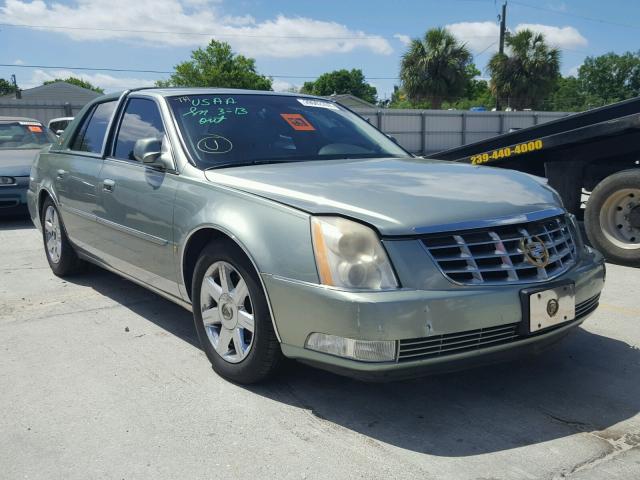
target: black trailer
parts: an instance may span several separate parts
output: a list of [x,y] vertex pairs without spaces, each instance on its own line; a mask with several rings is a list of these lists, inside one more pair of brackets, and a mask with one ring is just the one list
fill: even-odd
[[[589,240],[610,260],[619,263],[640,265],[640,97],[572,115],[536,126],[523,129],[431,155],[432,158],[512,169],[548,178],[550,185],[558,191],[568,211],[583,219]],[[582,199],[585,192],[589,197],[583,210]]]

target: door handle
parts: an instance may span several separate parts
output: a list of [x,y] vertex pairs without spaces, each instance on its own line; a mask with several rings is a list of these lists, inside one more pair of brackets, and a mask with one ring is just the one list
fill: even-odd
[[63,179],[67,172],[66,171],[62,169],[58,169],[56,173],[57,173],[57,179]]
[[115,185],[115,181],[110,179],[106,179],[102,181],[103,185],[103,191],[111,193],[112,192],[113,192]]

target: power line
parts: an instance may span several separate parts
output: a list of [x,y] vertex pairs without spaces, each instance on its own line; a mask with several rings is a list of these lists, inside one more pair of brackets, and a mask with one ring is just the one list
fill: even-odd
[[[337,36],[315,35],[269,35],[244,33],[232,34],[228,34],[213,32],[198,32],[178,31],[126,29],[69,26],[47,25],[19,24],[17,23],[0,23],[0,26],[20,28],[83,31],[94,31],[116,33],[149,34],[156,35],[175,35],[198,36],[228,38],[284,38],[322,40],[363,40],[374,39],[397,40],[395,37],[382,35],[365,35]],[[493,35],[466,35],[465,38],[493,38]]]
[[568,16],[599,23],[612,25],[622,27],[636,29],[640,29],[640,26],[602,19],[597,18],[569,12],[565,12],[551,8],[528,4],[523,2],[514,0],[510,0],[512,4],[514,4],[528,8],[533,9],[551,12],[560,15]]
[[208,32],[171,31],[151,30],[140,30],[92,27],[63,26],[8,23],[0,23],[0,26],[10,27],[40,29],[65,30],[92,31],[119,33],[151,34],[166,35],[174,35],[227,37],[268,38],[286,38],[334,40],[361,40],[387,38],[393,37],[383,37],[379,35],[363,35],[341,36],[323,36],[301,35],[275,35],[231,34]]
[[[126,73],[142,73],[165,74],[173,74],[174,71],[153,70],[143,69],[112,68],[106,67],[88,67],[66,66],[39,65],[29,64],[18,64],[0,63],[0,67],[23,68],[57,69],[64,70],[95,71],[115,72]],[[320,75],[293,75],[263,74],[266,76],[276,78],[303,79],[317,78]],[[365,76],[369,80],[398,80],[400,77],[370,76]]]

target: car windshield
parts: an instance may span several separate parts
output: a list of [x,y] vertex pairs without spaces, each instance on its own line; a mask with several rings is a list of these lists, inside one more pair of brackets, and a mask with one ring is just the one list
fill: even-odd
[[212,94],[168,97],[169,102],[189,152],[201,169],[253,164],[337,159],[343,158],[410,157],[408,153],[363,119],[333,102],[293,96],[242,94]]
[[56,140],[54,135],[47,128],[36,122],[15,122],[11,123],[0,123],[0,150],[25,149],[37,149],[52,143]]

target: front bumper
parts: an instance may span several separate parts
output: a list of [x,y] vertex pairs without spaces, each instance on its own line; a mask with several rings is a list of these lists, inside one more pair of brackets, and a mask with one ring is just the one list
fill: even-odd
[[16,185],[0,185],[0,215],[4,215],[27,214],[27,193],[29,181],[29,177],[16,177]]
[[[526,352],[536,351],[558,340],[585,320],[588,314],[546,332],[519,338],[508,343],[418,360],[371,363],[352,360],[306,349],[305,342],[310,333],[316,332],[363,340],[400,340],[418,339],[507,325],[523,322],[520,291],[533,286],[544,287],[545,283],[532,285],[528,284],[434,290],[409,289],[381,292],[348,292],[263,274],[262,278],[266,288],[285,356],[344,374],[368,379],[403,378],[422,374],[476,366]],[[576,304],[587,302],[599,295],[604,285],[605,269],[602,255],[592,250],[583,254],[577,264],[552,283],[570,281],[575,283]]]

